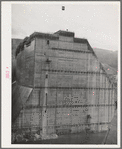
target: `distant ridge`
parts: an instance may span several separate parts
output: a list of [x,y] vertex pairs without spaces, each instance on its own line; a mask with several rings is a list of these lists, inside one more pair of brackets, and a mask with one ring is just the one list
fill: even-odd
[[117,73],[118,67],[117,69],[118,65],[118,51],[113,51],[102,49],[97,48],[93,48],[94,51],[98,58],[101,63],[106,64],[111,67],[115,69]]

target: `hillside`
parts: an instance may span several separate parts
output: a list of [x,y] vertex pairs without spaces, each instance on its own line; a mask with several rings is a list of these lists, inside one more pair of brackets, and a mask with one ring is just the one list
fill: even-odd
[[93,49],[98,58],[100,62],[109,66],[115,69],[117,73],[118,58],[118,51],[113,51],[107,50],[96,48]]
[[16,79],[16,74],[15,70],[16,66],[16,62],[15,55],[16,49],[19,44],[22,40],[23,39],[12,39],[12,81],[13,83]]
[[15,52],[17,47],[20,43],[22,40],[23,39],[12,39],[12,57],[15,57]]
[[114,84],[117,88],[117,78],[118,64],[118,51],[113,51],[107,50],[96,48],[93,49],[96,55],[104,68],[105,72],[106,71],[110,78],[113,83],[114,81]]

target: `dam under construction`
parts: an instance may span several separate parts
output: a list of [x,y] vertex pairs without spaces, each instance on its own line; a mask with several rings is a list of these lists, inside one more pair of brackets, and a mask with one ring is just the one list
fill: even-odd
[[74,135],[78,133],[82,133],[88,130],[94,132],[101,132],[107,131],[109,125],[113,117],[115,112],[116,90],[114,85],[107,74],[102,65],[99,61],[97,57],[89,43],[87,39],[76,38],[74,32],[65,31],[59,30],[53,34],[49,34],[45,33],[35,32],[28,37],[25,38],[18,46],[16,50],[16,82],[12,84],[12,132],[16,133],[17,131],[21,131],[25,133],[36,134],[41,137],[42,140],[47,140],[52,138],[56,138],[62,134],[65,135],[69,134]]

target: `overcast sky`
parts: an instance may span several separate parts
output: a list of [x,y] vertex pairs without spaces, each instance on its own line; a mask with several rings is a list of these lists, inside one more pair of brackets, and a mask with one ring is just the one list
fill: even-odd
[[[75,36],[81,38],[87,38],[90,44],[93,48],[95,47],[104,49],[113,50],[118,50],[119,46],[119,38],[120,30],[119,32],[120,22],[120,9],[119,2],[84,2],[86,3],[80,2],[65,2],[61,1],[63,2],[45,2],[35,3],[37,2],[32,3],[26,2],[27,3],[12,4],[11,10],[12,16],[12,38],[25,38],[25,36],[29,36],[31,34],[36,31],[39,32],[53,33],[59,30],[64,30],[68,29],[70,31],[75,32]],[[65,10],[63,11],[61,6],[65,6]]]

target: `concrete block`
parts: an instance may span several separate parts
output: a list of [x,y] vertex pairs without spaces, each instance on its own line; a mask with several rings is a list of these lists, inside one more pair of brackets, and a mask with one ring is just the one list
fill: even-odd
[[105,104],[104,91],[105,90],[100,90],[99,93],[99,104]]
[[108,106],[105,106],[105,122],[108,122]]
[[108,129],[108,124],[103,124],[101,127],[102,132],[103,131],[107,131]]
[[59,48],[62,49],[68,49],[72,50],[73,48],[73,43],[66,42],[60,41],[59,42]]
[[47,105],[56,105],[56,89],[50,89],[48,90],[47,99]]
[[59,39],[60,41],[71,42],[73,42],[73,37],[69,37],[61,36],[60,34]]
[[39,105],[40,95],[40,90],[33,90],[30,97],[29,98],[26,104],[26,106],[34,106]]
[[62,105],[63,99],[64,98],[63,95],[63,90],[59,90],[61,89],[57,90],[57,105]]
[[105,118],[105,107],[101,106],[99,108],[99,122],[101,122],[101,123],[106,121]]
[[81,43],[80,47],[81,45],[81,51],[88,51],[88,45],[87,44],[83,44]]
[[77,131],[77,127],[73,126],[71,128],[71,133],[76,133]]
[[48,86],[51,87],[56,87],[57,85],[57,74],[55,73],[50,73],[48,76]]
[[35,87],[45,87],[45,79],[44,79],[46,75],[45,76],[45,72],[44,70],[41,74],[37,73],[35,73],[34,84]]
[[36,52],[41,52],[41,49],[45,49],[46,46],[47,48],[47,40],[45,39],[36,38]]
[[52,48],[58,48],[59,47],[59,43],[57,41],[53,40],[49,40],[49,47]]
[[50,127],[50,125],[47,129],[47,133],[50,134],[54,134],[55,132],[55,128],[54,127]]
[[79,43],[73,43],[73,49],[76,50],[81,50],[81,44]]

